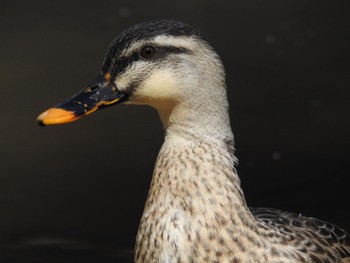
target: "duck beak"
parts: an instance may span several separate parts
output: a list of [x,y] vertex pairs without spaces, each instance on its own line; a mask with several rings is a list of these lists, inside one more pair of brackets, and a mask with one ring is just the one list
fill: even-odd
[[110,81],[111,74],[107,73],[104,75],[100,74],[96,79],[80,92],[69,99],[47,110],[38,116],[37,121],[40,126],[43,126],[55,124],[62,124],[75,121],[86,115],[90,114],[100,109],[108,107],[126,101],[128,97],[128,95],[119,91],[115,85],[115,84]]

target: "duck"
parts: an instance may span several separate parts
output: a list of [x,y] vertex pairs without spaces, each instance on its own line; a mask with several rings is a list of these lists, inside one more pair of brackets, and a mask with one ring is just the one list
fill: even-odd
[[230,123],[224,67],[220,57],[200,32],[185,23],[171,19],[161,19],[137,24],[121,32],[111,43],[104,58],[101,71],[96,79],[75,95],[40,114],[37,119],[38,124],[42,126],[72,122],[101,109],[120,104],[135,105],[149,105],[157,110],[165,130],[164,141],[157,158],[147,199],[136,238],[134,262],[139,263],[272,263],[317,262],[350,263],[350,236],[344,230],[327,222],[299,214],[264,208],[248,208],[236,168],[237,164],[234,147],[234,138]]

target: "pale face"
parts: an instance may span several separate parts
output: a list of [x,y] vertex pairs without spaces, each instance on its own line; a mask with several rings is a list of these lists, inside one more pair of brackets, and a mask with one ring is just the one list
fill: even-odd
[[[195,74],[197,70],[198,64],[195,60],[196,54],[198,50],[198,41],[191,37],[175,37],[162,35],[146,41],[135,42],[122,56],[131,56],[136,53],[140,53],[140,59],[132,62],[121,72],[115,78],[114,82],[119,91],[131,94],[127,103],[132,104],[147,104],[157,108],[162,104],[166,103],[174,104],[185,99],[192,92],[188,87],[194,87],[198,86],[198,74]],[[154,48],[154,54],[150,57],[142,57],[142,50],[146,47],[150,47]]]

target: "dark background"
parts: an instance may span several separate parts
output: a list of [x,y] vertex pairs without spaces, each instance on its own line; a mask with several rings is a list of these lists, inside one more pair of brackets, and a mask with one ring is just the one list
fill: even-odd
[[106,109],[72,124],[41,128],[34,122],[38,114],[80,90],[98,74],[105,51],[111,40],[122,30],[135,23],[156,18],[175,18],[185,21],[203,32],[222,58],[226,67],[232,126],[235,134],[237,154],[240,161],[238,169],[249,206],[277,208],[324,219],[350,231],[349,186],[350,109],[349,70],[345,68],[346,57],[350,55],[345,42],[350,38],[345,1],[283,1],[205,1],[201,0],[153,1],[129,1],[2,1],[0,5],[0,79],[1,91],[0,118],[0,262],[127,262],[131,262],[134,240],[146,197],[156,156],[162,142],[163,131],[156,110],[142,106],[122,106]]

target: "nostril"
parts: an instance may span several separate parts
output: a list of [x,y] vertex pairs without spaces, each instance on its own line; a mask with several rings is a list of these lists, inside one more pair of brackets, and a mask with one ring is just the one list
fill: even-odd
[[86,94],[87,93],[96,92],[99,88],[99,86],[98,85],[94,85],[96,86],[89,87],[85,89]]

